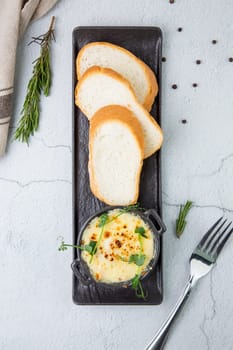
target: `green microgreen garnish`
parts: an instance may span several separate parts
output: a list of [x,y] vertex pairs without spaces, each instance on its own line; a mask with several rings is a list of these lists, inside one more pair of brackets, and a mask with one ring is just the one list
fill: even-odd
[[140,298],[145,299],[145,295],[140,279],[141,276],[140,273],[138,274],[136,274],[132,280],[132,289],[134,289],[137,297]]
[[108,218],[109,218],[107,213],[103,213],[99,218],[99,225],[97,226],[101,227],[105,226],[108,220]]
[[96,248],[97,242],[93,240],[90,240],[89,244],[88,244],[84,246],[84,250],[88,252],[89,254],[93,256],[95,254],[96,250]]
[[120,209],[121,214],[122,213],[124,213],[134,210],[144,210],[144,208],[140,207],[140,203],[136,203],[136,204],[126,206],[126,207]]
[[118,214],[117,215],[112,217],[112,219],[110,219],[106,222],[109,223],[113,221],[125,213],[135,210],[144,210],[144,208],[141,208],[139,203],[135,203],[137,204],[127,206],[123,208],[120,209]]
[[135,291],[137,297],[140,298],[145,299],[145,294],[140,280],[141,276],[141,267],[144,263],[146,258],[146,256],[143,252],[143,246],[142,237],[147,238],[145,235],[145,231],[144,227],[136,227],[135,229],[135,233],[137,233],[140,247],[140,251],[139,254],[130,255],[129,262],[133,262],[138,266],[137,271],[133,279],[132,280],[132,287]]
[[187,201],[185,205],[181,205],[180,208],[178,219],[176,221],[176,235],[179,239],[182,234],[183,233],[187,223],[186,218],[189,212],[192,207],[193,203],[192,201]]
[[146,256],[145,254],[132,254],[129,258],[128,262],[130,263],[134,263],[138,266],[142,266],[144,264]]
[[146,232],[144,227],[136,227],[134,232],[139,234],[140,235],[145,238],[147,238],[146,234],[144,233]]
[[91,255],[90,262],[91,263],[93,259],[93,257],[95,254],[100,244],[100,242],[102,238],[105,226],[108,221],[108,217],[109,218],[107,213],[103,213],[99,218],[99,227],[101,227],[101,230],[100,235],[96,244]]
[[58,249],[60,251],[64,251],[68,249],[68,247],[76,248],[81,250],[86,251],[90,254],[92,255],[94,251],[95,247],[97,243],[96,241],[92,240],[88,243],[90,244],[79,246],[78,245],[66,244],[63,239],[61,243],[61,244]]

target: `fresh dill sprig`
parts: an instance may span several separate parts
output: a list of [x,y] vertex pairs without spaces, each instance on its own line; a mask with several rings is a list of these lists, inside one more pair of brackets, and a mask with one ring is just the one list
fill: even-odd
[[54,27],[55,17],[53,16],[51,20],[50,26],[47,32],[37,37],[32,37],[32,41],[28,44],[35,43],[40,44],[40,55],[34,62],[33,70],[31,79],[30,79],[27,87],[27,91],[23,106],[21,113],[21,117],[18,123],[17,128],[15,132],[14,139],[23,142],[29,143],[29,139],[31,135],[34,135],[34,132],[38,130],[39,125],[40,107],[40,98],[42,94],[48,97],[51,84],[51,77],[50,54],[50,46],[52,41],[55,40],[54,31]]
[[188,201],[184,204],[186,205],[182,205],[181,204],[178,218],[176,221],[176,235],[179,239],[182,234],[183,233],[187,223],[186,218],[193,204],[193,202],[192,201]]

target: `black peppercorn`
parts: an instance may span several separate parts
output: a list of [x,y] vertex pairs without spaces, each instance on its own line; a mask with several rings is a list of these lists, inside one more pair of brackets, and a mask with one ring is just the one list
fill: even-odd
[[173,84],[172,87],[173,89],[177,89],[179,87],[175,84]]
[[197,83],[193,83],[192,85],[193,87],[197,87],[199,85]]
[[184,125],[185,123],[186,125],[187,121],[186,119],[182,119],[181,121]]
[[162,57],[162,62],[166,62],[166,57]]
[[212,44],[217,44],[217,40],[212,40]]
[[230,62],[233,62],[233,57],[231,57],[227,60]]
[[184,29],[180,27],[176,30],[179,32],[180,32]]
[[196,64],[199,64],[197,65],[201,64],[201,60],[197,59],[196,62]]

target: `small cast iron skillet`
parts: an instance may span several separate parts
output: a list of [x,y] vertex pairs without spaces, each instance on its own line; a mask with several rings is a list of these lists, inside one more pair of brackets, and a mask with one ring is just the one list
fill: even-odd
[[[155,209],[149,209],[145,211],[135,210],[128,211],[141,217],[144,222],[147,223],[154,235],[154,254],[152,259],[148,265],[145,272],[141,278],[141,280],[147,277],[156,264],[160,254],[160,240],[159,238],[162,233],[166,231],[166,227],[160,217],[157,213]],[[105,287],[127,287],[131,285],[131,280],[119,282],[111,283],[104,283],[100,281],[96,281],[91,274],[88,266],[81,256],[81,251],[77,248],[77,257],[71,265],[73,271],[75,276],[79,279],[81,283],[85,285],[96,284],[101,285]],[[99,216],[104,213],[116,209],[122,209],[122,206],[116,206],[114,207],[107,207],[97,212],[93,215],[85,222],[80,231],[77,240],[77,245],[81,245],[82,235],[87,226],[94,218]]]

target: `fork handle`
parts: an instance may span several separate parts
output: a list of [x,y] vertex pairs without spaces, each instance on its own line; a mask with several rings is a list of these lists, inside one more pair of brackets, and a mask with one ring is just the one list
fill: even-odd
[[190,277],[188,282],[182,294],[178,300],[176,304],[169,315],[167,319],[163,324],[155,336],[145,349],[146,350],[159,350],[163,349],[168,336],[168,332],[169,332],[171,326],[175,320],[185,302],[188,298],[190,294],[190,292],[194,284],[193,277]]

